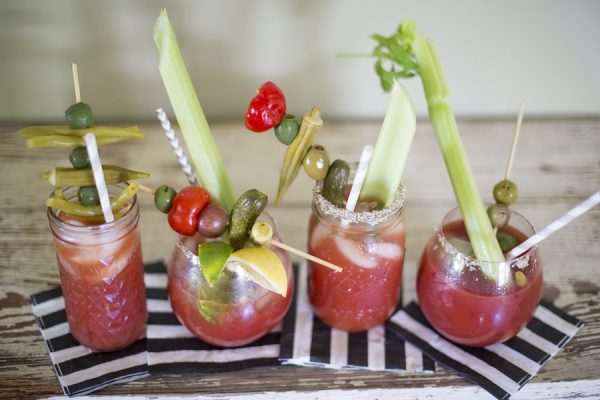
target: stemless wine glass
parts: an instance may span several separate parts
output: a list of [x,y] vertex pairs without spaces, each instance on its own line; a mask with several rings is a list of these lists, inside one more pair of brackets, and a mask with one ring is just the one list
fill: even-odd
[[[117,213],[118,218],[110,223],[99,222],[84,218],[73,217],[57,209],[49,208],[47,213],[51,230],[53,234],[67,318],[72,335],[81,343],[96,351],[113,351],[121,349],[133,343],[145,332],[147,313],[140,235],[138,226],[139,212],[136,196]],[[64,191],[65,199],[70,200],[77,198],[77,188],[69,188]],[[123,186],[113,185],[108,188],[110,195],[115,195],[121,191]]]
[[[266,289],[254,282],[244,268],[236,261],[228,261],[222,273],[214,284],[210,285],[203,275],[197,254],[198,245],[215,239],[207,239],[197,234],[192,237],[181,236],[175,246],[168,268],[168,293],[173,310],[180,322],[199,338],[211,344],[229,347],[244,345],[254,341],[272,330],[285,314],[292,300],[294,278],[291,261],[287,253],[279,248],[269,247],[277,255],[284,265],[288,281],[288,288],[285,296]],[[273,228],[274,238],[278,239],[278,233],[274,220],[264,211],[257,220],[268,222]]]
[[[417,280],[417,294],[423,314],[436,330],[452,341],[463,345],[479,347],[502,342],[516,335],[530,320],[540,300],[542,285],[542,265],[537,248],[533,248],[506,262],[493,262],[479,261],[474,258],[464,224],[459,209],[454,209],[445,215],[440,226],[433,234],[425,246],[421,260]],[[506,235],[515,239],[512,247],[535,233],[533,226],[521,215],[511,210],[509,225],[499,229],[499,235]]]
[[406,230],[403,218],[404,190],[402,185],[398,190],[394,199],[390,205],[382,210],[359,212],[353,212],[337,207],[322,196],[322,181],[315,186],[308,232],[308,248],[310,254],[342,267],[344,271],[336,272],[309,261],[309,297],[315,314],[324,322],[332,327],[349,331],[364,331],[383,323],[393,312],[399,300],[401,280],[405,249]]

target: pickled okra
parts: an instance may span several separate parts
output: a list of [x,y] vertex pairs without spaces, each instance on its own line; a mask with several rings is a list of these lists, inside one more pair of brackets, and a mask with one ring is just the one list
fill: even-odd
[[81,129],[75,129],[64,126],[35,126],[22,129],[18,132],[20,136],[27,139],[27,146],[30,148],[53,147],[70,147],[85,146],[85,141],[83,137],[86,133],[91,132],[95,134],[98,145],[103,145],[115,143],[131,139],[140,139],[144,137],[144,133],[140,132],[137,126],[133,126],[128,128],[104,127],[92,127]]
[[33,126],[24,128],[19,130],[18,133],[21,138],[30,138],[56,135],[67,136],[84,137],[86,133],[91,132],[95,134],[97,138],[106,137],[122,136],[128,138],[143,138],[144,134],[139,129],[137,125],[122,128],[120,127],[93,126],[81,129],[74,129],[67,126]]
[[[93,217],[102,216],[103,212],[101,206],[84,206],[80,204],[73,203],[65,199],[61,189],[57,189],[54,196],[48,199],[45,205],[50,208],[55,208],[73,216],[82,217]],[[138,191],[138,186],[134,183],[130,183],[122,192],[111,200],[111,209],[119,216],[121,208],[127,204],[136,194]]]
[[310,112],[305,114],[302,120],[299,132],[295,139],[288,147],[284,159],[280,174],[279,184],[275,202],[278,206],[289,187],[296,177],[300,168],[309,149],[313,142],[318,131],[323,124],[318,107],[314,106]]
[[[82,168],[82,169],[63,167],[56,167],[43,173],[42,178],[54,186],[64,187],[71,186],[92,186],[96,184],[93,176],[93,172],[91,168]],[[102,165],[106,184],[113,184],[149,177],[148,173],[132,170],[117,166],[111,165]]]

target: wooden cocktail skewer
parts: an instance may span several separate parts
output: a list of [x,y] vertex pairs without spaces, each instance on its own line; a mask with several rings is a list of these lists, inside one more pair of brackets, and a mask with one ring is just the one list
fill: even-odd
[[72,72],[74,85],[75,93],[75,97],[76,103],[80,103],[81,101],[80,89],[79,82],[78,74],[77,65],[76,63],[72,63]]
[[516,128],[513,137],[511,148],[507,162],[504,175],[504,179],[507,180],[509,179],[512,168],[513,163],[517,144],[521,129],[524,113],[525,107],[525,103],[521,102]]
[[278,241],[272,238],[268,243],[269,244],[282,249],[291,253],[329,268],[337,272],[341,272],[342,268],[334,264],[320,258],[311,255],[307,253],[295,248]]
[[140,183],[135,182],[138,187],[140,191],[153,195],[155,194],[155,189],[153,188]]
[[[525,103],[521,101],[517,122],[516,128],[513,136],[511,148],[505,169],[504,176],[504,180],[509,180],[510,174],[511,172],[517,145],[522,125],[523,118],[525,109]],[[493,228],[495,234],[497,233],[498,227]]]

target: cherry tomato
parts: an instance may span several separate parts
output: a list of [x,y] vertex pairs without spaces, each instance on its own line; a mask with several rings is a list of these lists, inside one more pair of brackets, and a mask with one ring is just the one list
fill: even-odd
[[206,205],[210,203],[210,195],[207,190],[198,186],[190,186],[183,189],[176,194],[172,201],[172,205],[168,214],[168,221],[171,228],[182,235],[193,236],[196,231],[200,214]]
[[245,125],[247,129],[256,132],[263,132],[268,130],[278,124],[284,116],[286,111],[286,100],[282,91],[271,81],[265,83],[258,89],[258,93],[251,101],[249,105],[248,110],[245,116]]

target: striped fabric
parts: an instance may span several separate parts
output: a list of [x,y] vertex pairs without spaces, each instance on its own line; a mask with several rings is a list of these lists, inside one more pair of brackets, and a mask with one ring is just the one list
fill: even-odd
[[402,310],[392,316],[390,327],[395,333],[416,345],[431,357],[484,389],[498,399],[508,399],[525,385],[583,326],[583,322],[567,314],[545,301],[540,304],[528,325],[513,338],[503,343],[480,348],[466,347],[451,343],[436,332],[427,321],[416,303],[412,302]]
[[147,289],[149,317],[147,331],[147,343],[149,371],[153,374],[172,374],[177,375],[210,373],[231,371],[260,366],[272,366],[279,365],[278,358],[280,347],[280,336],[281,326],[276,327],[273,331],[257,341],[245,346],[234,348],[225,348],[208,344],[198,339],[185,327],[180,323],[174,314],[167,296],[167,282],[166,269],[163,263],[146,265],[145,281]]
[[143,337],[129,347],[121,351],[102,353],[95,353],[87,347],[80,345],[70,332],[66,317],[64,301],[60,287],[31,296],[32,309],[49,353],[51,361],[64,393],[69,396],[86,394],[107,386],[117,383],[135,380],[149,375],[148,370],[146,350],[146,341]]
[[296,295],[288,313],[284,319],[282,333],[280,361],[285,364],[342,369],[353,369],[386,370],[410,373],[432,373],[436,370],[433,360],[425,355],[414,346],[395,335],[385,324],[371,329],[367,332],[353,333],[330,328],[313,315],[307,294],[307,270],[305,265],[299,268]]

